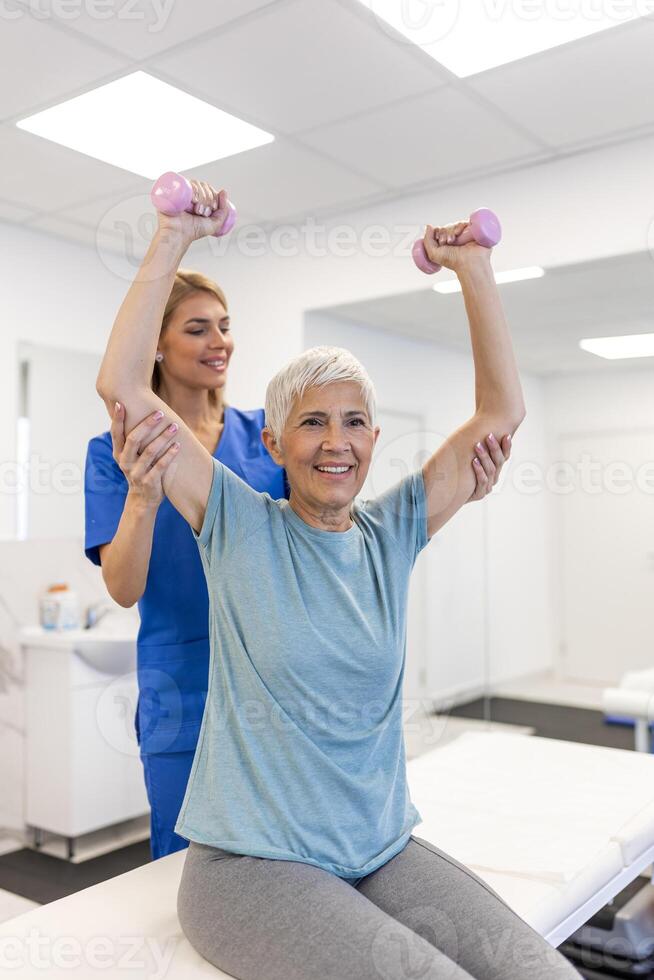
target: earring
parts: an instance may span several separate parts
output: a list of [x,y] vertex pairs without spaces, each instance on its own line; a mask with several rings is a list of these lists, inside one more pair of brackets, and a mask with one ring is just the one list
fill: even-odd
[[157,352],[155,356],[155,361],[159,362],[163,361],[164,357],[164,356],[161,352]]

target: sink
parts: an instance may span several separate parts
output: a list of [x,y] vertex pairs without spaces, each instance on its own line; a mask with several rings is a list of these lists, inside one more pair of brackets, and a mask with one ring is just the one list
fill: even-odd
[[124,637],[116,635],[102,635],[98,634],[75,639],[71,645],[73,652],[89,665],[95,669],[108,674],[122,674],[134,669],[136,636]]
[[135,724],[139,693],[136,672],[136,624],[122,621],[115,629],[103,630],[104,622],[91,629],[47,630],[37,625],[20,629],[19,634],[24,664],[25,791],[24,796],[24,817],[26,825],[72,839],[135,818],[142,819],[149,811]]
[[118,675],[134,671],[136,659],[136,649],[137,631],[132,628],[119,630],[96,627],[90,630],[79,629],[61,630],[47,630],[40,627],[26,627],[21,630],[22,640],[30,646],[54,649],[65,649],[70,651],[92,668],[105,674]]

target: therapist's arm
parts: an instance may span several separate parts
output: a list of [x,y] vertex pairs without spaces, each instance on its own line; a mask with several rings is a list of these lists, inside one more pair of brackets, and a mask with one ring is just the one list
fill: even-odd
[[99,546],[99,551],[103,578],[108,591],[113,600],[125,608],[130,608],[140,599],[145,590],[151,554],[154,527],[157,511],[134,496],[128,494],[119,524],[112,541]]
[[151,465],[126,444],[124,425],[124,408],[120,404],[114,413],[110,432],[114,459],[127,481],[128,490],[120,520],[112,541],[99,546],[99,551],[103,577],[106,586],[113,599],[126,608],[133,606],[143,595],[146,586],[156,518],[161,503],[164,497],[163,478],[165,470],[175,458],[170,450],[175,436],[155,434],[156,427],[150,416],[140,422],[138,428],[144,446],[152,444],[157,453],[156,465]]
[[[219,230],[227,215],[227,200],[224,191],[219,194],[207,185],[191,181],[197,196],[207,206],[214,200],[218,206],[208,218],[184,213],[173,217],[158,214],[158,228],[143,261],[116,317],[96,383],[96,388],[112,417],[116,401],[124,405],[126,439],[139,442],[136,425],[150,413],[160,410],[165,415],[160,424],[161,432],[171,422],[178,424],[176,458],[168,465],[162,479],[164,493],[197,533],[201,530],[213,475],[213,458],[185,423],[151,388],[151,377],[164,310],[180,263],[191,242]],[[149,453],[151,448],[144,444],[143,453]]]

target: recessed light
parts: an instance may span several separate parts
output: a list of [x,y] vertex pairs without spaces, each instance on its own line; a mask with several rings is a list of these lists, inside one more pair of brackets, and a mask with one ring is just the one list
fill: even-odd
[[579,343],[580,348],[601,357],[609,359],[633,358],[654,356],[654,333],[629,335],[609,337],[582,339]]
[[436,3],[431,0],[360,0],[384,25],[388,25],[409,42],[416,45],[457,76],[466,77],[650,15],[651,11],[642,11],[642,4],[613,0],[599,4],[593,0],[583,0],[577,3],[542,2],[530,0],[440,0]]
[[[495,282],[498,284],[514,282],[537,278],[540,278],[545,275],[545,270],[541,267],[535,266],[494,273]],[[433,289],[438,292],[446,294],[461,291],[461,286],[458,279],[450,279],[434,285]]]
[[21,120],[15,124],[22,129],[110,164],[153,180],[166,171],[183,171],[269,143],[275,139],[273,135],[142,71],[138,71]]

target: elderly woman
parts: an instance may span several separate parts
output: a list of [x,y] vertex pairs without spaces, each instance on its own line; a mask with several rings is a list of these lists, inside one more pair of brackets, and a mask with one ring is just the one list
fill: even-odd
[[491,433],[515,432],[525,414],[517,368],[486,248],[450,245],[464,225],[427,229],[425,244],[429,258],[457,272],[469,318],[476,373],[476,412],[422,466],[375,500],[354,502],[367,474],[378,435],[373,387],[365,370],[347,350],[321,347],[305,352],[280,371],[267,386],[263,440],[274,461],[285,468],[291,497],[279,501],[252,489],[208,452],[148,384],[157,341],[156,324],[176,269],[191,240],[218,230],[226,216],[226,196],[205,184],[195,189],[206,218],[181,216],[163,221],[117,317],[96,386],[110,409],[116,399],[125,405],[128,432],[149,412],[160,408],[178,427],[178,455],[163,473],[165,494],[190,525],[198,544],[209,591],[211,651],[209,687],[197,749],[175,831],[190,841],[178,897],[178,916],[188,940],[205,959],[241,980],[428,978],[540,979],[578,976],[572,967],[475,875],[431,844],[410,833],[421,818],[408,795],[401,715],[407,596],[411,569],[421,549],[470,497],[475,481],[468,450]]

